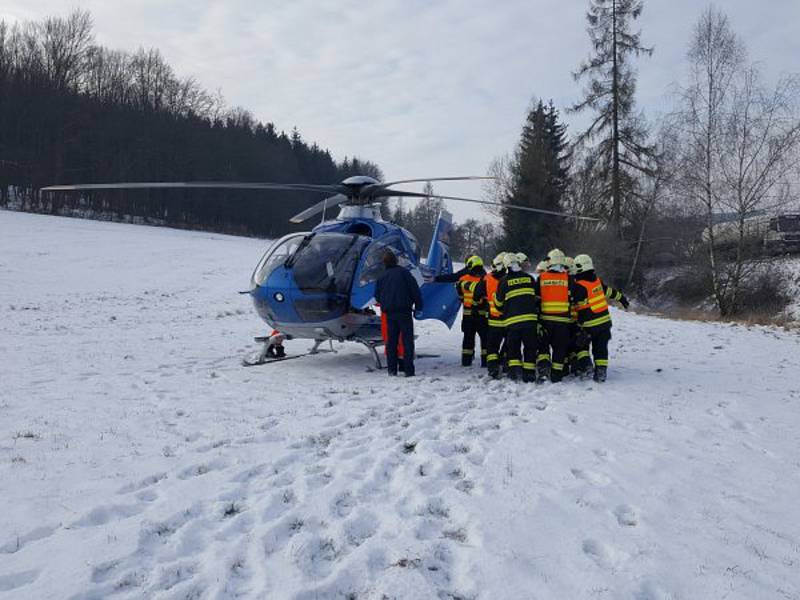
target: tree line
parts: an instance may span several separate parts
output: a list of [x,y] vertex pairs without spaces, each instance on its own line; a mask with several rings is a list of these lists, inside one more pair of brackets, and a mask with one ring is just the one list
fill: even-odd
[[105,48],[94,43],[92,18],[89,13],[78,9],[67,16],[11,25],[0,20],[0,205],[50,214],[70,214],[117,220],[133,220],[175,226],[272,237],[288,232],[290,216],[322,199],[316,195],[298,192],[206,191],[202,190],[96,191],[77,194],[40,194],[39,188],[52,184],[107,182],[213,180],[334,183],[356,173],[382,177],[377,165],[354,158],[336,162],[328,150],[304,141],[296,129],[287,134],[270,123],[259,122],[244,108],[227,106],[222,95],[207,92],[193,77],[179,77],[156,49],[140,49],[132,53]]
[[[580,99],[566,110],[568,114],[585,114],[590,124],[569,138],[558,109],[534,97],[514,153],[495,159],[489,173],[497,178],[490,195],[493,200],[600,218],[599,224],[546,217],[533,217],[501,209],[498,246],[522,250],[538,258],[556,244],[569,252],[590,252],[609,279],[647,294],[647,273],[661,267],[684,267],[674,286],[690,300],[711,298],[720,314],[729,317],[782,292],[768,285],[754,294],[753,281],[763,280],[763,253],[748,232],[748,220],[760,213],[776,214],[796,207],[796,186],[800,169],[800,76],[787,74],[768,86],[755,62],[748,60],[746,48],[725,13],[710,5],[692,28],[687,54],[688,79],[676,82],[671,111],[655,120],[648,119],[636,103],[637,61],[653,54],[634,25],[644,9],[643,0],[589,0],[586,21],[592,52],[573,74],[576,82],[584,85]],[[729,232],[732,223],[736,235],[716,235],[723,223]]]

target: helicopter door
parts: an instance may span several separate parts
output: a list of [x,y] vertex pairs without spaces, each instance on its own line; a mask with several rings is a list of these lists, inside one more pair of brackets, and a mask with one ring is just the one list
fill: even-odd
[[320,323],[341,317],[349,309],[349,299],[352,281],[362,251],[368,240],[362,236],[337,233],[318,233],[307,237],[299,248],[283,265],[283,269],[290,273],[294,284],[292,289],[286,291],[286,295],[300,320],[306,323]]
[[422,283],[421,275],[417,266],[398,235],[392,235],[385,238],[374,241],[367,248],[358,267],[351,297],[351,305],[357,309],[363,309],[375,302],[375,286],[377,281],[384,272],[383,255],[387,249],[392,251],[398,258],[398,265],[411,271],[420,284]]

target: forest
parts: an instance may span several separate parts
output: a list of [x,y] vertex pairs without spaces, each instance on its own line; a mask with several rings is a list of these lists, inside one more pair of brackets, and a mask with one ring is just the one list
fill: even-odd
[[278,131],[273,123],[257,121],[245,108],[227,106],[222,95],[209,93],[192,78],[179,78],[157,49],[140,49],[132,54],[95,45],[91,14],[77,9],[67,16],[11,25],[0,21],[0,204],[28,211],[157,224],[248,235],[277,236],[289,231],[288,218],[319,200],[318,196],[299,193],[175,190],[93,192],[81,194],[41,194],[39,188],[56,183],[160,181],[262,181],[320,183],[337,182],[353,174],[381,175],[377,165],[353,157],[337,163],[328,150],[303,140],[298,130]]

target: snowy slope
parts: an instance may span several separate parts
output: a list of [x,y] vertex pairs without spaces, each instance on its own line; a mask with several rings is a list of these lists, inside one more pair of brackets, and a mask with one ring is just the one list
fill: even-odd
[[[263,330],[246,297],[237,295],[264,249],[264,241],[0,211],[0,599],[443,598],[634,598],[639,599],[800,598],[800,337],[770,329],[672,321],[616,312],[610,379],[604,386],[574,381],[540,387],[487,381],[479,370],[459,367],[459,334],[436,323],[421,326],[420,349],[443,357],[420,360],[416,380],[391,379],[369,370],[369,355],[358,346],[340,346],[341,352],[245,370],[238,362]],[[307,342],[289,342],[289,353],[307,350]]]

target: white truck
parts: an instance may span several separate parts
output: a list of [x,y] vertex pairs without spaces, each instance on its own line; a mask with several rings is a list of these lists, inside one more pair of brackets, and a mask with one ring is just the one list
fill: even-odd
[[[773,255],[800,251],[800,213],[786,213],[778,215],[759,214],[745,218],[743,225],[744,237],[748,242],[761,244],[765,252]],[[714,234],[715,244],[724,247],[736,244],[739,238],[740,222],[735,219],[727,219],[714,225]],[[708,244],[710,238],[710,233],[707,227],[702,233],[702,240]]]
[[766,251],[772,254],[779,254],[800,251],[800,213],[789,213],[769,218],[768,226],[764,234],[763,239],[764,247]]

